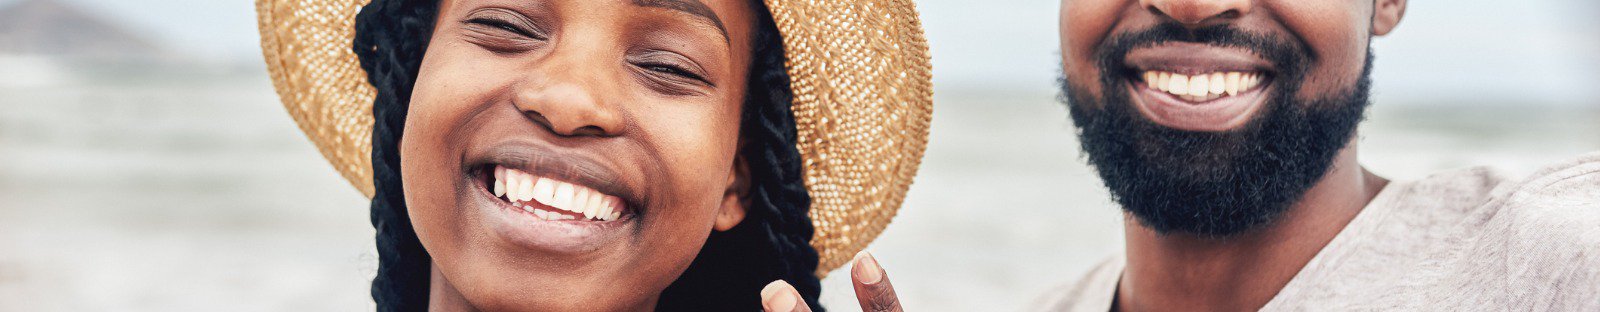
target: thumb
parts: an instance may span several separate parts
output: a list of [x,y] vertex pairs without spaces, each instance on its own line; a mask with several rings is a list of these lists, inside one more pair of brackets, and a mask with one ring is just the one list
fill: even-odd
[[764,311],[771,312],[809,312],[811,311],[796,289],[789,284],[781,280],[777,280],[770,283],[761,290],[762,304]]
[[861,251],[853,261],[851,274],[856,295],[863,311],[870,312],[904,312],[895,292],[885,272],[874,257],[866,251]]

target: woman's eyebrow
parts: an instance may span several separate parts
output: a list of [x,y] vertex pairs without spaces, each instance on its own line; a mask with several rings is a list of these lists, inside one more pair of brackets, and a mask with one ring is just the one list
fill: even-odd
[[714,25],[724,38],[725,42],[730,39],[722,22],[714,12],[707,6],[697,0],[633,0],[633,4],[639,6],[663,8],[687,13],[701,18],[709,22]]

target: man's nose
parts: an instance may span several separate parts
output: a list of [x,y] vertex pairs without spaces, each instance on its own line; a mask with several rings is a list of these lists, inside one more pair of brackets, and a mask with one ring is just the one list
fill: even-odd
[[1187,27],[1194,28],[1204,27],[1228,22],[1247,14],[1254,8],[1254,0],[1140,0],[1140,6],[1156,14],[1173,20]]
[[519,86],[513,101],[517,109],[534,121],[558,135],[565,136],[619,136],[625,129],[625,119],[617,104],[607,100],[603,95],[612,93],[601,91],[605,86],[599,83],[603,79],[583,79],[584,70],[574,70],[556,69],[556,71],[539,71],[548,74],[554,74],[533,79],[529,82]]

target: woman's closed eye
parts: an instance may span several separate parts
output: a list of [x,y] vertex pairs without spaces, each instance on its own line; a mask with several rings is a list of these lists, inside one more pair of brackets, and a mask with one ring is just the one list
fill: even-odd
[[532,22],[518,14],[496,9],[489,9],[472,14],[464,22],[469,33],[468,40],[492,50],[503,53],[511,53],[520,52],[532,49],[534,44],[545,42],[548,37]]
[[705,70],[686,57],[675,52],[659,51],[649,51],[628,57],[628,62],[639,69],[638,73],[648,86],[665,93],[683,95],[698,93],[706,88],[712,88],[716,87],[709,77]]
[[650,71],[677,76],[683,78],[691,79],[709,84],[709,82],[702,76],[682,67],[673,64],[651,63],[644,63],[642,64],[636,65]]
[[545,38],[528,30],[523,29],[518,26],[506,21],[493,18],[475,18],[468,21],[468,22],[490,27],[532,39],[540,40],[544,40]]

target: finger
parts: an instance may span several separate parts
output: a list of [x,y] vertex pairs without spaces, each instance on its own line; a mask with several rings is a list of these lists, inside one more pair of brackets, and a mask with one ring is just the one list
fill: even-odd
[[764,287],[761,292],[762,302],[764,311],[773,312],[809,312],[811,311],[796,289],[789,284],[781,280],[777,280]]
[[895,292],[885,272],[870,253],[863,251],[858,254],[853,262],[851,273],[855,292],[858,300],[863,311],[870,312],[904,312]]

